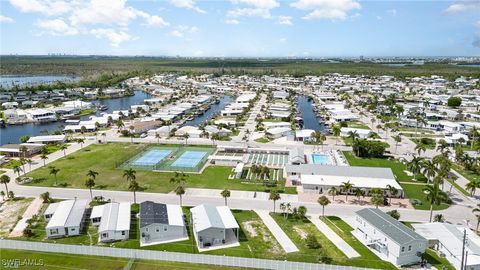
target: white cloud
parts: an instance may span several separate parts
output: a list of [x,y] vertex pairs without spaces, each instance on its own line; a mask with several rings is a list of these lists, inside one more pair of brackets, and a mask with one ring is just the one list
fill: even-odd
[[171,0],[171,3],[175,6],[180,8],[184,8],[191,9],[197,12],[202,13],[206,13],[206,11],[201,9],[197,6],[196,5],[194,0]]
[[461,1],[463,2],[458,2],[451,5],[445,10],[448,13],[455,13],[467,11],[473,11],[480,10],[480,1]]
[[18,9],[20,11],[26,13],[32,13],[37,12],[49,16],[64,14],[72,10],[72,4],[64,1],[58,0],[59,1],[51,0],[10,0],[11,5]]
[[134,38],[127,33],[123,31],[118,31],[114,29],[108,28],[96,28],[98,29],[93,29],[89,32],[94,35],[98,38],[105,38],[109,40],[112,47],[119,47],[119,46],[122,42],[129,41],[133,39]]
[[234,19],[229,19],[225,20],[225,22],[226,24],[237,25],[240,23],[238,20]]
[[280,6],[279,2],[275,0],[232,0],[231,2],[236,5],[245,5],[248,7],[238,7],[234,9],[228,11],[227,16],[232,17],[250,16],[266,18],[268,19],[272,17],[270,11],[275,8]]
[[0,15],[0,22],[5,23],[11,23],[15,22],[15,20],[9,17],[2,15]]
[[387,10],[387,13],[393,16],[396,16],[397,14],[397,10],[395,9],[389,9],[391,10]]
[[49,20],[41,20],[37,21],[35,25],[40,28],[46,30],[48,34],[55,35],[75,35],[79,34],[79,30],[75,28],[70,26],[62,19],[53,19]]
[[278,16],[278,24],[288,25],[292,25],[293,24],[292,21],[292,17],[288,16]]
[[353,10],[361,8],[361,5],[355,0],[299,0],[290,4],[291,6],[301,10],[311,11],[302,18],[308,20],[321,19],[340,20],[344,20],[348,18],[348,13]]
[[185,37],[187,34],[191,34],[195,33],[199,31],[199,28],[195,26],[191,26],[178,25],[171,33],[173,36],[181,38]]

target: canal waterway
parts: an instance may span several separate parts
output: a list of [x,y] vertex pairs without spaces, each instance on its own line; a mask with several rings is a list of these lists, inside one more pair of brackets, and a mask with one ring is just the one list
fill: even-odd
[[297,99],[297,105],[302,117],[304,125],[303,126],[304,129],[311,129],[317,131],[321,131],[321,132],[325,130],[325,126],[324,124],[319,117],[318,118],[313,108],[313,101],[308,98],[309,97],[303,96],[298,96]]
[[210,108],[203,113],[203,114],[196,117],[193,120],[185,122],[185,125],[192,126],[198,126],[205,122],[210,120],[213,118],[222,110],[232,101],[232,97],[227,95],[223,96],[221,96],[219,100],[221,102],[212,104]]

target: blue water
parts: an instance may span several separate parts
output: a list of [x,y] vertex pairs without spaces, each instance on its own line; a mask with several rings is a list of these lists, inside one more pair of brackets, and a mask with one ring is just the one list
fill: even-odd
[[172,166],[177,167],[195,167],[202,159],[207,153],[208,152],[192,151],[185,151],[172,165]]
[[314,164],[328,165],[331,164],[329,157],[323,154],[312,154],[312,159]]
[[72,82],[77,81],[81,78],[70,76],[55,75],[33,76],[24,76],[4,75],[0,75],[0,84],[2,88],[9,89],[15,86],[32,86],[44,84],[50,84],[54,83],[58,81],[67,82]]
[[325,126],[323,122],[318,118],[316,114],[313,110],[312,104],[312,100],[310,102],[306,96],[299,96],[297,99],[297,105],[299,109],[302,116],[303,122],[303,128],[306,129],[311,129],[317,131],[323,131],[325,130]]
[[[37,124],[32,123],[20,125],[8,125],[4,128],[0,128],[0,145],[11,143],[19,143],[19,138],[24,135],[32,136],[45,135],[53,132],[57,130],[63,130],[65,123],[61,121]],[[131,105],[138,105],[143,104],[144,99],[151,98],[151,95],[141,91],[135,91],[134,95],[126,97],[93,101],[93,102],[108,106],[108,110],[102,112],[98,110],[96,114],[98,116],[105,112],[109,113],[115,110],[124,110],[129,109]],[[81,120],[88,120],[90,116],[81,117]]]
[[219,103],[216,103],[212,105],[209,109],[205,111],[203,115],[200,115],[194,118],[193,120],[185,122],[185,125],[192,126],[198,126],[204,123],[205,122],[210,120],[215,117],[217,113],[218,113],[226,107],[232,101],[232,97],[230,96],[222,96]]
[[173,151],[169,150],[165,150],[151,149],[143,154],[141,157],[132,162],[132,165],[155,165],[165,158],[167,156]]

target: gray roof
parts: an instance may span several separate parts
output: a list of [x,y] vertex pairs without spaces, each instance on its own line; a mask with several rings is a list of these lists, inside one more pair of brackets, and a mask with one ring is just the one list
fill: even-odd
[[150,201],[145,201],[140,204],[140,227],[142,228],[154,223],[161,224],[169,224],[168,219],[168,213],[166,204],[157,203]]
[[362,218],[378,230],[382,232],[391,239],[398,244],[403,245],[412,241],[417,240],[421,240],[426,241],[426,239],[403,224],[389,215],[385,213],[379,209],[371,208],[366,208],[356,212],[356,214]]
[[390,168],[372,167],[348,166],[333,166],[329,165],[309,164],[301,164],[299,165],[285,165],[285,169],[287,173],[295,172],[300,174],[321,175],[343,176],[348,177],[364,177],[375,178],[392,179],[396,179],[392,172]]
[[305,163],[305,155],[303,149],[298,148],[300,147],[296,147],[291,149],[290,148],[289,155],[289,160],[292,161],[299,161]]

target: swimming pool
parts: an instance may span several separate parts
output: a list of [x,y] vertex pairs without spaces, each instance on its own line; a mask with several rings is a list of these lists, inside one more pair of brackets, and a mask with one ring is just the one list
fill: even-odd
[[195,167],[202,159],[207,153],[208,152],[190,151],[185,151],[180,157],[175,160],[175,162],[170,166],[177,167]]
[[132,165],[149,165],[147,166],[155,165],[165,158],[168,155],[173,151],[170,150],[151,149],[146,152],[141,156],[137,159],[132,162]]
[[312,160],[314,164],[329,165],[333,164],[332,163],[330,159],[327,155],[323,154],[312,154]]

